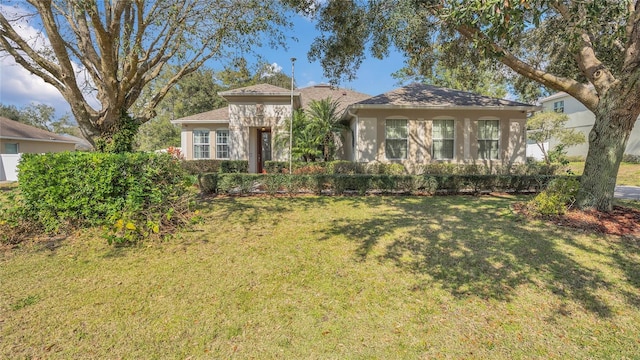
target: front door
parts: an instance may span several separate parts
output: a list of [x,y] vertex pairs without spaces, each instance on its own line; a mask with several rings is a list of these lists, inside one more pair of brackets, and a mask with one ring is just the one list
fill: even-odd
[[258,133],[257,140],[258,141],[257,148],[257,172],[262,174],[264,167],[265,161],[270,161],[272,158],[271,129],[258,129]]

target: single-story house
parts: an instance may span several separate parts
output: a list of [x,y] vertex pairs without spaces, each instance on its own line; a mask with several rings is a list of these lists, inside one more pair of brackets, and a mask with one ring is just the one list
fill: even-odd
[[230,103],[228,107],[189,116],[171,122],[181,125],[181,145],[186,159],[216,159],[249,160],[249,172],[260,172],[266,160],[288,161],[288,144],[277,146],[272,138],[288,134],[288,120],[293,109],[306,108],[311,101],[332,98],[340,103],[341,119],[350,126],[338,151],[339,158],[355,162],[401,162],[411,173],[420,165],[435,162],[505,164],[523,163],[526,159],[526,114],[540,109],[532,105],[455,90],[420,84],[412,84],[374,97],[350,90],[335,88],[328,85],[317,85],[292,91],[271,85],[262,84],[219,93]]
[[[595,122],[595,114],[586,108],[581,102],[564,92],[559,92],[540,100],[540,104],[545,111],[554,111],[564,113],[568,115],[569,119],[565,125],[566,128],[573,129],[584,134],[586,139],[589,139],[589,134]],[[640,126],[635,126],[630,135],[625,152],[625,154],[640,155]],[[569,147],[566,150],[568,156],[577,156],[586,157],[588,150],[588,142],[582,144]],[[558,139],[550,139],[547,147],[552,150],[558,143]]]
[[75,150],[77,142],[63,135],[57,134],[15,121],[4,117],[0,117],[0,181],[17,181],[17,166],[21,153],[37,153],[54,152],[71,151]]

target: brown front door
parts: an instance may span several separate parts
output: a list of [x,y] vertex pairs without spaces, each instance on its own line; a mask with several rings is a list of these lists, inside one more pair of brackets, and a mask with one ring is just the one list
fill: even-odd
[[257,172],[262,174],[264,167],[265,161],[270,161],[272,158],[271,129],[258,129],[257,144]]

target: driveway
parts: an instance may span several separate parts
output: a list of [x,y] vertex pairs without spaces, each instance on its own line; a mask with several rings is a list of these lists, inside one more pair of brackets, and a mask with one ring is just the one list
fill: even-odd
[[634,186],[616,186],[614,194],[614,197],[617,198],[635,200],[640,200],[640,187]]

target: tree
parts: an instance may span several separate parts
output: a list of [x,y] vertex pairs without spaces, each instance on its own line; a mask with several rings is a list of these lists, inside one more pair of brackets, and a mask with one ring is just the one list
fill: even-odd
[[[179,80],[197,69],[210,59],[224,60],[232,52],[249,53],[266,41],[272,46],[282,45],[284,38],[280,27],[290,25],[286,13],[279,4],[269,0],[229,0],[207,1],[190,0],[122,1],[51,0],[45,1],[27,0],[18,2],[14,9],[4,5],[0,14],[0,55],[9,55],[21,66],[55,87],[69,103],[73,114],[84,136],[98,148],[104,151],[130,151],[137,127],[155,116],[155,108]],[[168,64],[173,66],[170,78],[132,115],[129,111],[146,87],[161,74]],[[37,30],[37,35],[20,32],[26,26]],[[99,107],[92,106],[92,98],[98,99]]]
[[336,144],[346,126],[340,122],[340,115],[338,111],[339,102],[330,98],[311,101],[306,112],[311,123],[318,134],[318,138],[320,142],[317,146],[321,148],[321,153],[324,161],[331,161],[335,159]]
[[165,149],[172,146],[175,147],[180,147],[180,128],[170,122],[170,119],[166,116],[161,117],[159,116],[147,122],[140,127],[135,140],[136,149],[142,151],[151,151]]
[[[483,95],[498,98],[504,98],[507,94],[507,78],[501,69],[488,61],[475,54],[466,54],[462,60],[447,57],[443,54],[441,59],[436,60],[429,68],[421,68],[427,64],[409,63],[391,75],[402,83],[411,82],[418,82],[436,86],[472,92]],[[445,51],[439,50],[439,52],[443,52],[450,56],[461,57],[460,53],[453,54],[453,50],[447,49]],[[449,66],[450,62],[461,62],[456,66]],[[447,44],[451,46],[455,44]]]
[[551,164],[551,160],[548,151],[544,145],[554,138],[559,142],[555,149],[560,149],[584,143],[586,140],[583,134],[573,129],[568,129],[564,126],[569,119],[566,114],[549,111],[547,112],[541,112],[534,115],[527,120],[527,137],[536,142],[542,153],[547,166]]
[[21,116],[21,112],[17,108],[15,105],[8,105],[0,104],[0,116],[16,121],[19,121]]
[[564,91],[582,103],[595,114],[596,120],[589,137],[589,149],[576,204],[583,208],[593,207],[605,211],[611,211],[617,174],[627,141],[640,112],[640,2],[636,0],[482,0],[416,0],[340,1],[282,0],[304,13],[316,15],[318,28],[324,33],[313,42],[309,54],[310,60],[320,60],[327,76],[336,80],[342,77],[353,78],[368,48],[375,57],[383,58],[392,46],[404,53],[410,63],[420,64],[421,68],[429,68],[442,57],[436,50],[441,44],[456,43],[455,49],[465,50],[450,59],[449,65],[459,65],[467,54],[472,53],[508,68],[526,80],[518,86],[531,92],[533,83],[557,91]]

